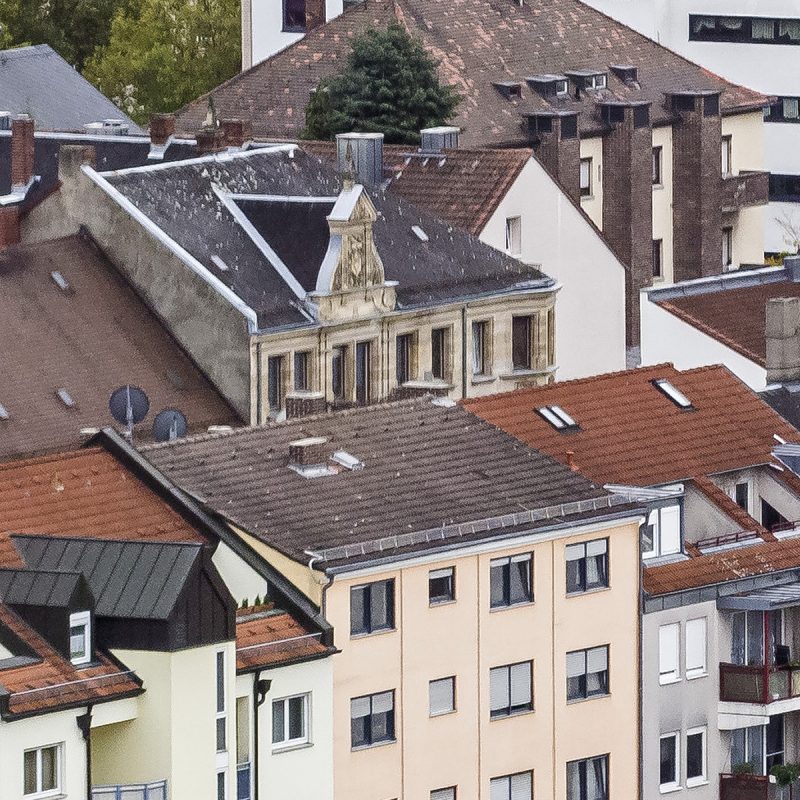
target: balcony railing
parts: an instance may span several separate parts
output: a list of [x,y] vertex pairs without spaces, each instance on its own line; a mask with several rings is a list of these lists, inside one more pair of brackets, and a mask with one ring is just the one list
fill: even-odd
[[749,666],[721,663],[720,668],[720,699],[724,701],[763,704],[800,696],[800,667],[780,666],[767,667],[757,665]]
[[143,784],[129,784],[100,786],[92,787],[91,800],[167,800],[168,796],[166,780]]
[[742,172],[736,175],[723,176],[722,187],[722,212],[733,212],[748,207],[766,204],[769,200],[769,172]]
[[237,765],[237,800],[251,800],[251,763],[242,763]]
[[781,787],[773,780],[766,776],[747,774],[720,774],[720,800],[795,800],[800,797],[797,781],[791,786]]

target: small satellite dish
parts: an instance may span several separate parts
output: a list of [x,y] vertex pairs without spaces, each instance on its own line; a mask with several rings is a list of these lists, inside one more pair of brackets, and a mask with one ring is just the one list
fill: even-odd
[[185,415],[180,411],[176,409],[165,409],[155,417],[153,425],[153,435],[156,441],[163,442],[171,441],[186,436],[188,429],[188,424]]
[[133,425],[142,422],[147,415],[150,406],[148,397],[141,388],[131,385],[125,385],[114,390],[109,400],[109,407],[112,417],[119,423],[127,426],[129,433],[133,431]]

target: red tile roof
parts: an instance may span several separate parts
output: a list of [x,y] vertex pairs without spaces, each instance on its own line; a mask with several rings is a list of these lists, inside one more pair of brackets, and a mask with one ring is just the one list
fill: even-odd
[[[793,443],[800,443],[800,434],[723,366],[713,366],[680,372],[670,365],[659,365],[491,396],[464,401],[465,408],[528,444],[573,467],[596,482],[648,486],[693,478],[770,462],[776,434]],[[562,407],[579,424],[579,430],[560,432],[537,413],[539,407],[556,404]],[[666,378],[692,401],[693,410],[682,410],[651,383],[658,378]]]
[[656,302],[663,308],[699,330],[718,340],[743,356],[762,366],[766,366],[766,305],[769,299],[785,297],[800,297],[800,284],[789,280],[738,288],[734,288],[687,296]]
[[237,655],[237,670],[242,672],[264,667],[275,667],[284,664],[307,660],[333,652],[333,649],[321,643],[319,635],[312,633],[287,612],[256,608],[248,608],[237,611],[236,639]]

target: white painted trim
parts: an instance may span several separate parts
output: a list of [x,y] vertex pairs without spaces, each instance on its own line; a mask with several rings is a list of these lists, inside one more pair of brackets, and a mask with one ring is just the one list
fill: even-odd
[[[80,132],[35,131],[34,137],[41,139],[70,140],[102,141],[136,143],[141,144],[150,142],[150,137],[140,134],[127,135],[97,134],[92,134]],[[11,136],[11,130],[0,130],[0,136]],[[194,140],[174,140],[177,141],[189,142]]]
[[360,184],[355,184],[349,189],[343,189],[339,195],[331,212],[328,218],[329,220],[345,222],[350,220],[357,203],[359,199],[364,191],[364,187]]
[[85,175],[102,190],[153,237],[173,253],[188,267],[207,283],[244,316],[248,323],[249,334],[258,333],[258,320],[255,311],[242,300],[238,295],[215,276],[199,261],[170,237],[146,215],[99,173],[88,165],[83,165],[81,168]]
[[9,194],[0,196],[0,206],[12,205],[23,201],[34,184],[40,181],[40,176],[32,176],[27,183],[23,185],[13,186]]
[[298,196],[254,194],[229,194],[228,196],[235,200],[252,201],[279,202],[302,203],[335,203],[338,196]]

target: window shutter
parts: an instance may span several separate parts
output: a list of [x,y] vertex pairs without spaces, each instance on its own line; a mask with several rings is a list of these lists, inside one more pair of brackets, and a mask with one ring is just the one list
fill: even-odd
[[391,691],[378,694],[372,696],[372,710],[373,714],[381,713],[391,711],[393,708],[393,694]]
[[584,675],[586,671],[586,651],[576,651],[567,653],[566,669],[568,678],[574,678]]
[[490,800],[509,800],[510,796],[510,778],[506,776],[502,777],[491,779],[490,788]]
[[679,633],[680,627],[678,623],[674,624],[664,625],[659,628],[659,670],[661,676],[670,677],[678,675],[679,641]]
[[608,650],[606,646],[590,649],[587,653],[587,672],[594,673],[604,671],[608,669]]
[[511,706],[517,706],[531,703],[531,662],[525,662],[525,663],[513,665],[510,670],[511,674]]
[[686,642],[686,674],[694,673],[695,674],[704,673],[706,670],[706,618],[687,620],[685,628]]
[[429,684],[429,698],[430,714],[438,714],[453,710],[453,678],[446,678],[444,679],[431,681]]
[[574,561],[582,559],[586,553],[585,545],[581,543],[581,544],[568,545],[565,550],[565,556],[567,561]]
[[680,510],[679,506],[669,506],[661,509],[660,550],[660,555],[671,554],[680,552]]
[[525,772],[510,776],[510,800],[531,800],[532,792],[531,772]]
[[501,667],[490,670],[490,711],[496,711],[508,708],[509,690],[509,670],[505,667]]

